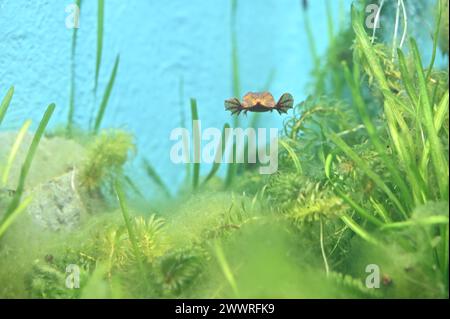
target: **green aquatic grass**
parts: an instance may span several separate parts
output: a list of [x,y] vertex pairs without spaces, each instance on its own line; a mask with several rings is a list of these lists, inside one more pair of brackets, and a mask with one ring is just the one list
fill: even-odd
[[413,54],[419,85],[419,95],[420,104],[418,105],[420,114],[423,116],[423,123],[428,139],[425,143],[430,143],[431,160],[434,168],[440,191],[440,194],[443,198],[448,200],[448,181],[449,175],[448,162],[445,157],[445,154],[435,127],[434,124],[433,106],[431,104],[426,80],[420,55],[415,40],[411,38],[411,47]]
[[143,162],[143,167],[145,172],[150,179],[151,180],[160,188],[165,195],[169,198],[171,197],[171,194],[168,187],[165,184],[160,176],[155,169],[150,163],[148,160],[144,159]]
[[442,6],[443,8],[442,0],[437,0],[437,13],[435,29],[433,35],[433,44],[432,55],[428,69],[425,79],[428,81],[429,80],[435,63],[438,44],[439,38],[440,28],[442,17]]
[[[193,133],[193,138],[194,158],[193,167],[192,186],[194,190],[198,187],[200,178],[200,163],[201,153],[200,155],[201,150],[198,144],[201,140],[200,132],[198,131],[198,127],[192,127]],[[198,122],[199,118],[198,112],[197,103],[196,99],[191,98],[190,102],[192,123],[194,126],[194,122]]]
[[[435,128],[431,106],[419,53],[413,40],[411,43],[418,81],[419,95],[416,100],[414,86],[411,81],[411,77],[407,74],[404,55],[399,53],[400,67],[404,76],[405,89],[409,96],[414,102],[414,108],[411,113],[415,115],[413,119],[415,123],[419,123],[419,127],[422,131],[419,141],[413,141],[407,125],[408,118],[400,112],[403,102],[400,98],[392,93],[388,86],[385,75],[378,58],[372,49],[368,37],[363,29],[357,12],[354,8],[352,12],[353,17],[352,22],[357,41],[363,53],[370,62],[370,67],[385,99],[385,110],[391,140],[389,144],[394,145],[397,151],[398,157],[394,158],[386,154],[386,142],[382,142],[379,137],[379,132],[373,124],[359,88],[360,80],[358,62],[356,60],[353,77],[348,67],[344,67],[345,75],[351,89],[354,103],[364,124],[372,143],[391,174],[396,186],[400,189],[401,199],[389,188],[379,176],[371,170],[341,138],[334,134],[329,135],[331,139],[364,170],[395,204],[406,220],[408,217],[408,213],[413,205],[423,203],[423,196],[428,194],[433,185],[432,181],[423,181],[424,172],[420,172],[416,161],[417,155],[417,145],[423,145],[423,156],[428,157],[428,153],[431,153],[432,161],[442,198],[447,198],[444,192],[448,187],[448,164],[445,159],[443,149]],[[401,168],[405,169],[409,186],[405,182],[398,169],[399,161]],[[445,118],[445,111],[440,111],[439,118]],[[421,136],[426,136],[427,140],[423,141]],[[426,163],[428,159],[421,159]],[[444,94],[443,101],[447,100]]]
[[[180,127],[187,127],[185,111],[184,106],[184,98],[185,92],[184,94],[185,89],[184,78],[181,76],[179,80],[178,87],[179,104],[180,112]],[[185,163],[185,179],[189,181],[191,174],[191,167],[190,163]],[[189,146],[186,140],[184,143],[184,148],[189,150]]]
[[103,46],[104,30],[104,7],[105,3],[104,0],[98,0],[97,5],[97,39],[95,71],[94,90],[95,93],[97,90],[100,71],[102,59]]
[[120,183],[117,179],[114,184],[114,189],[116,193],[119,203],[121,211],[126,227],[128,233],[129,239],[132,245],[134,255],[135,255],[138,261],[138,265],[140,273],[142,280],[146,281],[146,277],[143,260],[144,260],[140,249],[139,248],[138,241],[132,221],[131,216],[128,210],[125,200],[125,196]]
[[221,245],[220,243],[216,241],[214,245],[215,254],[222,271],[226,280],[232,289],[235,296],[235,298],[239,298],[239,292],[235,278],[227,260]]
[[94,129],[94,134],[98,134],[99,131],[101,126],[106,109],[107,108],[110,96],[113,89],[117,73],[120,61],[120,57],[121,56],[117,55],[111,74],[98,110],[98,112],[95,120]]
[[30,126],[32,122],[31,120],[27,120],[20,129],[18,133],[14,143],[9,153],[9,155],[5,166],[3,170],[2,178],[2,182],[5,186],[7,182],[9,177],[9,174],[14,163],[16,158],[17,153]]
[[4,219],[0,222],[0,238],[3,238],[2,237],[7,230],[20,214],[22,214],[30,203],[32,199],[32,197],[30,196],[21,201],[15,209]]
[[[77,43],[78,32],[78,28],[74,28],[72,33],[71,56],[71,62],[70,81],[69,104],[69,108],[67,122],[67,132],[70,137],[73,132],[72,132],[74,124],[75,106],[76,77],[75,72],[76,67],[76,63],[75,59]],[[75,4],[76,4],[79,9],[81,14],[81,8],[82,0],[76,0]]]
[[[7,209],[5,214],[0,222],[0,238],[1,238],[17,217],[24,211],[31,201],[31,197],[28,197],[21,202],[20,198],[16,199],[16,203],[15,206],[11,206]],[[19,148],[28,129],[31,124],[31,120],[27,120],[23,125],[18,134],[10,152],[5,166],[2,173],[2,185],[5,185],[7,182],[11,168],[15,160],[18,149]],[[0,105],[0,126],[4,118],[8,109],[13,96],[14,91],[14,87],[11,87],[8,91],[5,97]],[[17,195],[17,191],[15,195]]]
[[56,107],[55,104],[50,104],[45,112],[31,143],[29,148],[24,162],[21,168],[20,175],[18,183],[17,188],[13,197],[10,203],[2,220],[0,224],[6,221],[16,210],[19,207],[24,190],[25,182],[38,147],[41,139]]
[[308,42],[308,46],[314,65],[313,69],[315,70],[319,68],[320,64],[320,59],[318,54],[317,51],[315,39],[312,29],[310,19],[307,8],[303,8],[302,13],[303,11],[304,26],[307,37]]
[[299,159],[293,148],[290,146],[288,142],[283,140],[279,140],[279,144],[286,150],[289,156],[294,164],[297,174],[302,175],[303,170]]
[[[347,156],[352,160],[359,169],[373,181],[377,188],[383,192],[391,204],[396,207],[400,215],[393,214],[387,202],[383,203],[372,198],[370,202],[373,206],[363,207],[349,196],[340,184],[339,180],[332,176],[333,156],[328,155],[325,165],[325,173],[330,180],[334,189],[357,213],[360,221],[368,221],[377,228],[384,230],[398,231],[417,226],[423,227],[440,225],[437,233],[441,239],[448,237],[448,216],[432,216],[421,219],[411,219],[414,207],[434,201],[444,201],[448,203],[448,160],[445,155],[443,141],[439,133],[444,118],[448,118],[448,89],[432,104],[429,81],[425,72],[417,45],[414,39],[410,40],[410,53],[408,57],[413,63],[413,74],[407,67],[407,58],[402,51],[398,49],[398,67],[404,95],[394,93],[389,85],[382,62],[376,53],[363,27],[360,13],[352,7],[352,24],[356,37],[356,47],[360,54],[369,62],[367,68],[375,80],[376,88],[383,95],[387,135],[382,133],[383,127],[376,126],[371,118],[369,108],[361,91],[361,60],[355,56],[352,72],[346,64],[343,69],[352,96],[352,100],[366,131],[372,147],[390,173],[388,181],[375,171],[355,150],[352,146],[336,133],[329,133],[328,138]],[[370,229],[360,223],[353,217],[346,215],[342,219],[355,233],[370,243],[379,244],[379,240],[373,237]],[[448,253],[444,252],[448,244],[443,242],[435,248],[438,263],[440,264],[443,278],[448,278]],[[393,151],[388,153],[385,145],[393,145]],[[377,212],[382,219],[373,216],[373,211]],[[416,129],[418,134],[411,134],[412,129]],[[413,103],[406,105],[405,98]]]
[[[221,144],[217,146],[219,147],[217,149],[221,151],[216,153],[215,160],[212,167],[210,171],[202,183],[203,185],[207,183],[209,181],[216,175],[220,168],[220,164],[224,154],[225,154],[226,147],[228,142],[226,139],[225,131],[230,128],[230,126],[227,122],[223,127],[222,132],[222,137]],[[219,159],[219,154],[221,155]]]
[[[231,65],[232,77],[231,81],[232,85],[232,92],[233,96],[237,98],[241,98],[241,84],[239,62],[238,43],[237,26],[237,18],[238,0],[231,0],[231,18],[230,22],[231,38]],[[238,164],[233,162],[228,164],[225,181],[225,186],[226,188],[230,187],[238,170]],[[239,117],[235,116],[233,119],[232,127],[239,127]],[[233,141],[232,149],[233,147],[233,154],[236,154],[236,145]]]
[[8,109],[11,101],[14,94],[14,88],[12,85],[10,88],[3,99],[0,105],[0,125],[1,125],[4,119]]

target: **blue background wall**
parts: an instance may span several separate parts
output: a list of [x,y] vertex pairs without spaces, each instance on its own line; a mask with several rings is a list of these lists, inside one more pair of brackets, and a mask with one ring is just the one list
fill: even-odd
[[[230,28],[231,4],[230,0],[174,0],[162,1],[140,0],[106,0],[104,49],[99,84],[99,96],[96,101],[93,93],[95,68],[97,0],[83,0],[76,56],[76,122],[86,127],[92,113],[98,106],[114,62],[116,54],[120,53],[121,61],[115,85],[103,126],[127,128],[136,136],[140,156],[145,156],[152,162],[167,183],[174,185],[182,179],[184,168],[170,163],[169,152],[172,143],[169,139],[170,130],[180,125],[181,117],[180,104],[189,118],[189,97],[197,97],[203,127],[221,127],[225,121],[230,121],[230,115],[223,110],[223,101],[232,95]],[[56,0],[29,1],[25,0],[0,0],[0,96],[4,95],[10,85],[15,85],[15,95],[5,123],[7,129],[16,129],[26,118],[33,118],[35,126],[49,102],[56,102],[57,110],[51,125],[66,122],[69,97],[72,31],[65,27],[66,7],[72,1]],[[301,8],[299,0],[270,0],[260,1],[238,0],[237,19],[238,45],[243,93],[262,89],[271,71],[276,70],[270,91],[277,97],[284,92],[291,92],[297,102],[307,95],[306,87],[312,63],[308,48]],[[319,51],[323,51],[328,43],[324,1],[310,1],[310,14]],[[261,118],[265,126],[281,126],[283,118],[272,113]],[[339,1],[331,1],[334,14],[337,18]],[[182,78],[184,83],[184,96],[180,100],[179,87]],[[350,1],[346,0],[343,8],[349,9]]]

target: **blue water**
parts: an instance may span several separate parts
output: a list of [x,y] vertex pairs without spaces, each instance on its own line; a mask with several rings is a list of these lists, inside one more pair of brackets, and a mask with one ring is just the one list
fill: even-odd
[[[97,109],[116,56],[120,54],[121,60],[117,78],[102,127],[121,127],[131,131],[136,137],[139,153],[133,165],[139,165],[140,157],[146,157],[152,162],[164,180],[173,187],[181,181],[185,168],[171,163],[169,153],[172,143],[169,139],[170,130],[179,126],[183,115],[189,118],[189,97],[197,97],[202,125],[221,128],[224,122],[231,121],[230,114],[224,111],[223,101],[232,95],[230,30],[231,0],[214,1],[186,0],[153,1],[141,0],[105,0],[105,31],[103,57],[100,73],[98,96],[93,93],[95,66],[97,1],[83,0],[76,56],[76,123],[86,127],[93,112]],[[32,118],[35,126],[47,105],[54,101],[58,107],[52,122],[53,126],[66,122],[69,97],[72,31],[65,27],[66,7],[71,1],[0,0],[0,95],[4,95],[10,85],[15,85],[15,95],[5,123],[7,129],[17,129],[25,119]],[[308,93],[306,88],[312,64],[299,0],[278,0],[250,1],[238,0],[237,23],[238,46],[242,93],[261,90],[273,71],[274,76],[270,89],[276,98],[284,92],[291,92],[297,102],[303,100]],[[321,53],[328,44],[325,1],[310,1],[309,9],[317,47]],[[274,113],[261,116],[262,126],[281,127],[283,118]],[[330,1],[337,21],[339,1]],[[347,10],[351,1],[347,0],[342,2]],[[180,82],[184,83],[181,97]]]

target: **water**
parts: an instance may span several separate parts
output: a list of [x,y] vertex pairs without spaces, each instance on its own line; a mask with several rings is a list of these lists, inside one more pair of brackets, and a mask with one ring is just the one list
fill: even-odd
[[[232,0],[210,1],[81,1],[80,20],[73,20],[77,7],[69,2],[39,2],[0,0],[0,251],[0,298],[448,298],[448,138],[448,48],[442,45],[448,38],[448,1],[444,0],[440,25],[435,1],[391,1],[381,11],[381,27],[372,38],[368,1],[308,1],[286,0],[254,1]],[[231,115],[225,104],[244,111],[237,117]],[[434,50],[432,33],[440,38]],[[414,41],[401,41],[403,33]],[[69,27],[79,21],[79,29]]]

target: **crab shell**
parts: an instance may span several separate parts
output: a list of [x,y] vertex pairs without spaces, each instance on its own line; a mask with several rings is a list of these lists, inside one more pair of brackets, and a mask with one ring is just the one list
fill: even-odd
[[242,106],[245,109],[250,109],[255,112],[261,112],[268,111],[268,109],[272,109],[276,107],[276,102],[272,94],[268,92],[264,92],[260,93],[249,92],[243,97]]

